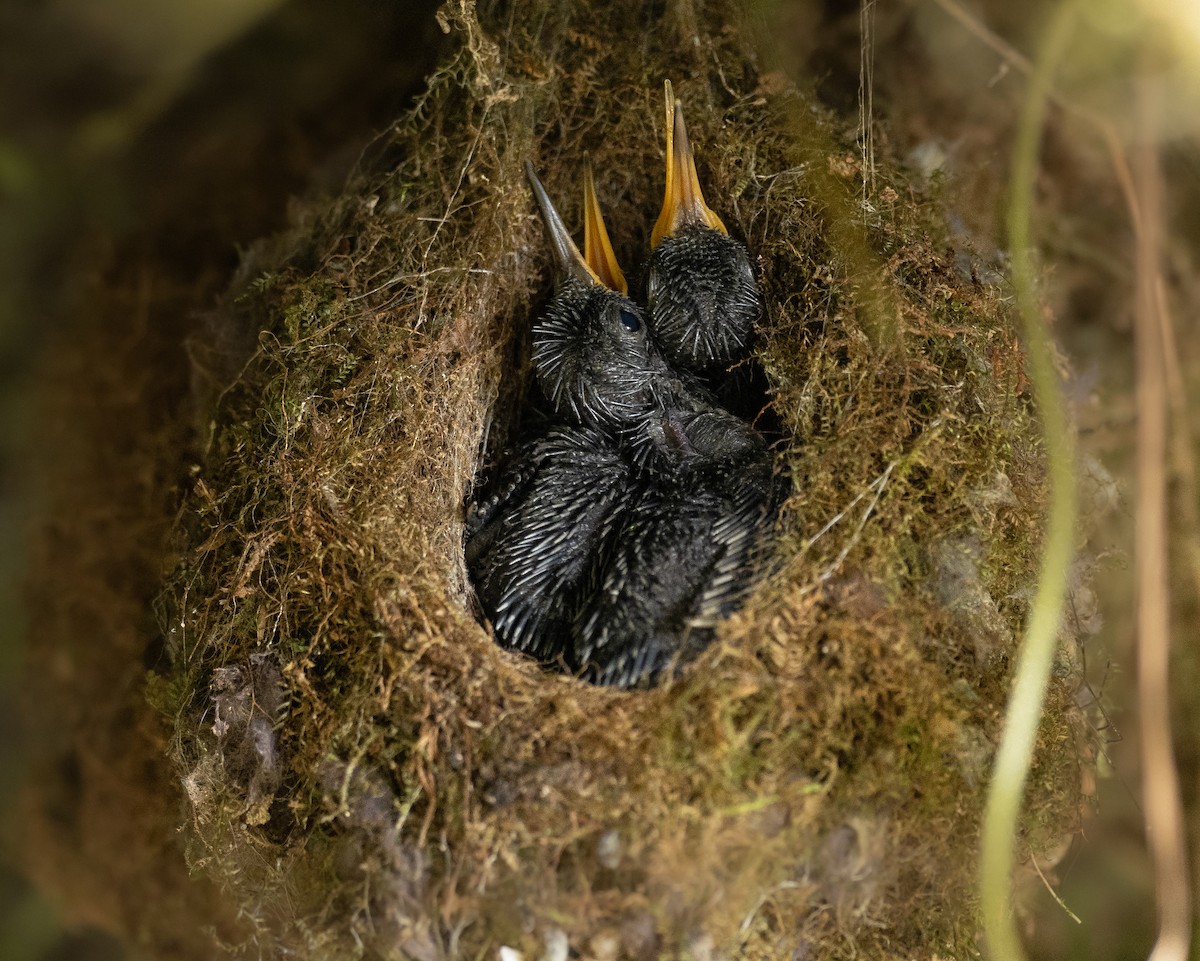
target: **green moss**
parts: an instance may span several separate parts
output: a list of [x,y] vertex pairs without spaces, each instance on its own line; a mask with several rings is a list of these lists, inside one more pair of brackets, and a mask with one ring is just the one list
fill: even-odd
[[[176,532],[179,564],[167,588],[192,643],[172,646],[172,673],[149,690],[174,726],[174,760],[194,785],[189,838],[195,869],[216,880],[251,921],[255,939],[307,957],[491,956],[504,943],[536,956],[549,927],[561,927],[577,950],[614,936],[628,956],[701,957],[706,943],[742,958],[784,958],[819,944],[822,957],[974,956],[973,863],[986,764],[1039,543],[1045,477],[1004,291],[976,285],[949,262],[935,206],[903,203],[911,190],[884,156],[870,222],[858,204],[854,154],[831,119],[795,89],[761,95],[752,45],[717,5],[697,12],[701,62],[672,42],[675,11],[647,36],[641,6],[591,13],[536,3],[499,20],[446,10],[463,42],[414,113],[397,124],[343,191],[254,255],[217,319],[232,350],[212,351],[208,441]],[[591,151],[623,261],[638,261],[661,193],[658,77],[676,79],[712,203],[756,256],[766,305],[758,348],[779,420],[778,468],[793,480],[771,576],[682,678],[647,693],[600,691],[498,650],[472,614],[462,558],[462,505],[475,476],[511,435],[526,386],[527,323],[549,287],[549,264],[520,168],[531,157],[572,223],[583,151]],[[1072,700],[1065,680],[1052,707],[1031,792],[1031,847],[1052,842],[1077,804]],[[244,716],[214,729],[213,679],[241,670]],[[565,72],[546,49],[579,59]]]

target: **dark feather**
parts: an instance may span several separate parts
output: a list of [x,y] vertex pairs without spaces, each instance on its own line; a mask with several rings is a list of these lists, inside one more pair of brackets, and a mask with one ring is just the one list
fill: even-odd
[[770,458],[755,431],[725,412],[705,411],[683,425],[684,441],[674,474],[659,476],[629,509],[595,572],[596,582],[577,618],[578,657],[585,676],[598,683],[627,687],[652,682],[669,664],[686,662],[712,639],[715,625],[740,603],[756,578],[778,497],[773,485]]
[[614,517],[624,512],[635,491],[628,466],[607,434],[594,429],[560,426],[519,449],[497,487],[503,497],[491,506],[490,518],[470,532],[466,547],[468,566],[481,605],[492,620],[498,642],[547,662],[571,654],[574,615],[581,602],[580,595],[600,546],[609,539]]

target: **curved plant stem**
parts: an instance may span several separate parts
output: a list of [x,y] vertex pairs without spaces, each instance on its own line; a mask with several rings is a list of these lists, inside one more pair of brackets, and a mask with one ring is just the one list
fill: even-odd
[[1014,148],[1008,228],[1014,286],[1027,342],[1029,376],[1041,417],[1049,470],[1050,510],[1038,581],[1016,667],[1016,676],[989,788],[983,827],[980,886],[987,952],[994,961],[1020,961],[1025,957],[1013,918],[1011,884],[1017,822],[1061,622],[1073,550],[1077,505],[1072,436],[1035,293],[1030,223],[1039,143],[1052,77],[1071,36],[1081,0],[1065,0],[1055,9],[1043,37],[1043,47],[1033,69]]

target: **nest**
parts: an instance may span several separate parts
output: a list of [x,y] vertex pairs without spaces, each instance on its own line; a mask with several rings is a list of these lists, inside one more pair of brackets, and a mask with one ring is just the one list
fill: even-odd
[[[235,954],[394,958],[493,957],[502,945],[532,957],[722,958],[966,956],[975,952],[974,864],[984,787],[1042,538],[1045,472],[1006,291],[979,283],[949,244],[933,203],[884,158],[866,204],[857,152],[811,97],[757,66],[752,33],[724,4],[606,5],[570,11],[546,2],[478,11],[466,1],[442,8],[442,24],[462,40],[413,112],[372,143],[340,197],[306,206],[293,229],[255,248],[204,333],[193,341],[199,438],[157,612],[167,649],[144,685],[149,704],[167,721],[167,753],[184,786],[187,862],[218,891],[197,914]],[[582,156],[588,150],[622,264],[641,263],[662,192],[661,80],[670,77],[683,103],[708,200],[754,256],[765,304],[756,354],[770,382],[779,469],[792,480],[771,574],[683,675],[650,691],[616,692],[550,673],[496,646],[474,612],[463,563],[464,504],[476,478],[514,435],[527,391],[529,323],[549,293],[553,270],[521,166],[531,158],[569,222],[578,225]],[[1021,851],[1048,851],[1075,828],[1081,799],[1069,644],[1040,739]],[[147,818],[174,817],[162,803]]]

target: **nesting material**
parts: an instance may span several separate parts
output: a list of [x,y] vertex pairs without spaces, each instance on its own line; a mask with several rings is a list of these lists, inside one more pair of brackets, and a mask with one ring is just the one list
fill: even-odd
[[[188,859],[243,920],[232,947],[312,957],[736,958],[969,956],[975,949],[974,863],[987,771],[1038,559],[1045,495],[1043,461],[1007,294],[956,269],[934,202],[884,159],[864,204],[858,156],[812,99],[758,68],[752,39],[723,5],[621,3],[571,11],[545,1],[478,12],[466,1],[443,7],[442,20],[462,41],[414,112],[378,137],[340,198],[307,209],[293,230],[252,252],[207,335],[196,343],[199,444],[161,607],[170,665],[152,675],[153,702],[173,726],[169,751],[184,786]],[[708,202],[754,256],[764,302],[756,354],[770,381],[779,470],[792,479],[771,574],[682,676],[650,691],[618,692],[550,673],[496,646],[476,618],[463,565],[463,506],[476,475],[508,444],[528,390],[528,327],[552,286],[552,267],[521,165],[531,158],[577,231],[582,157],[589,150],[620,262],[642,264],[662,191],[661,87],[667,76],[684,103]],[[1051,848],[1076,827],[1080,792],[1071,679],[1066,669],[1054,683],[1029,796],[1022,855]]]

